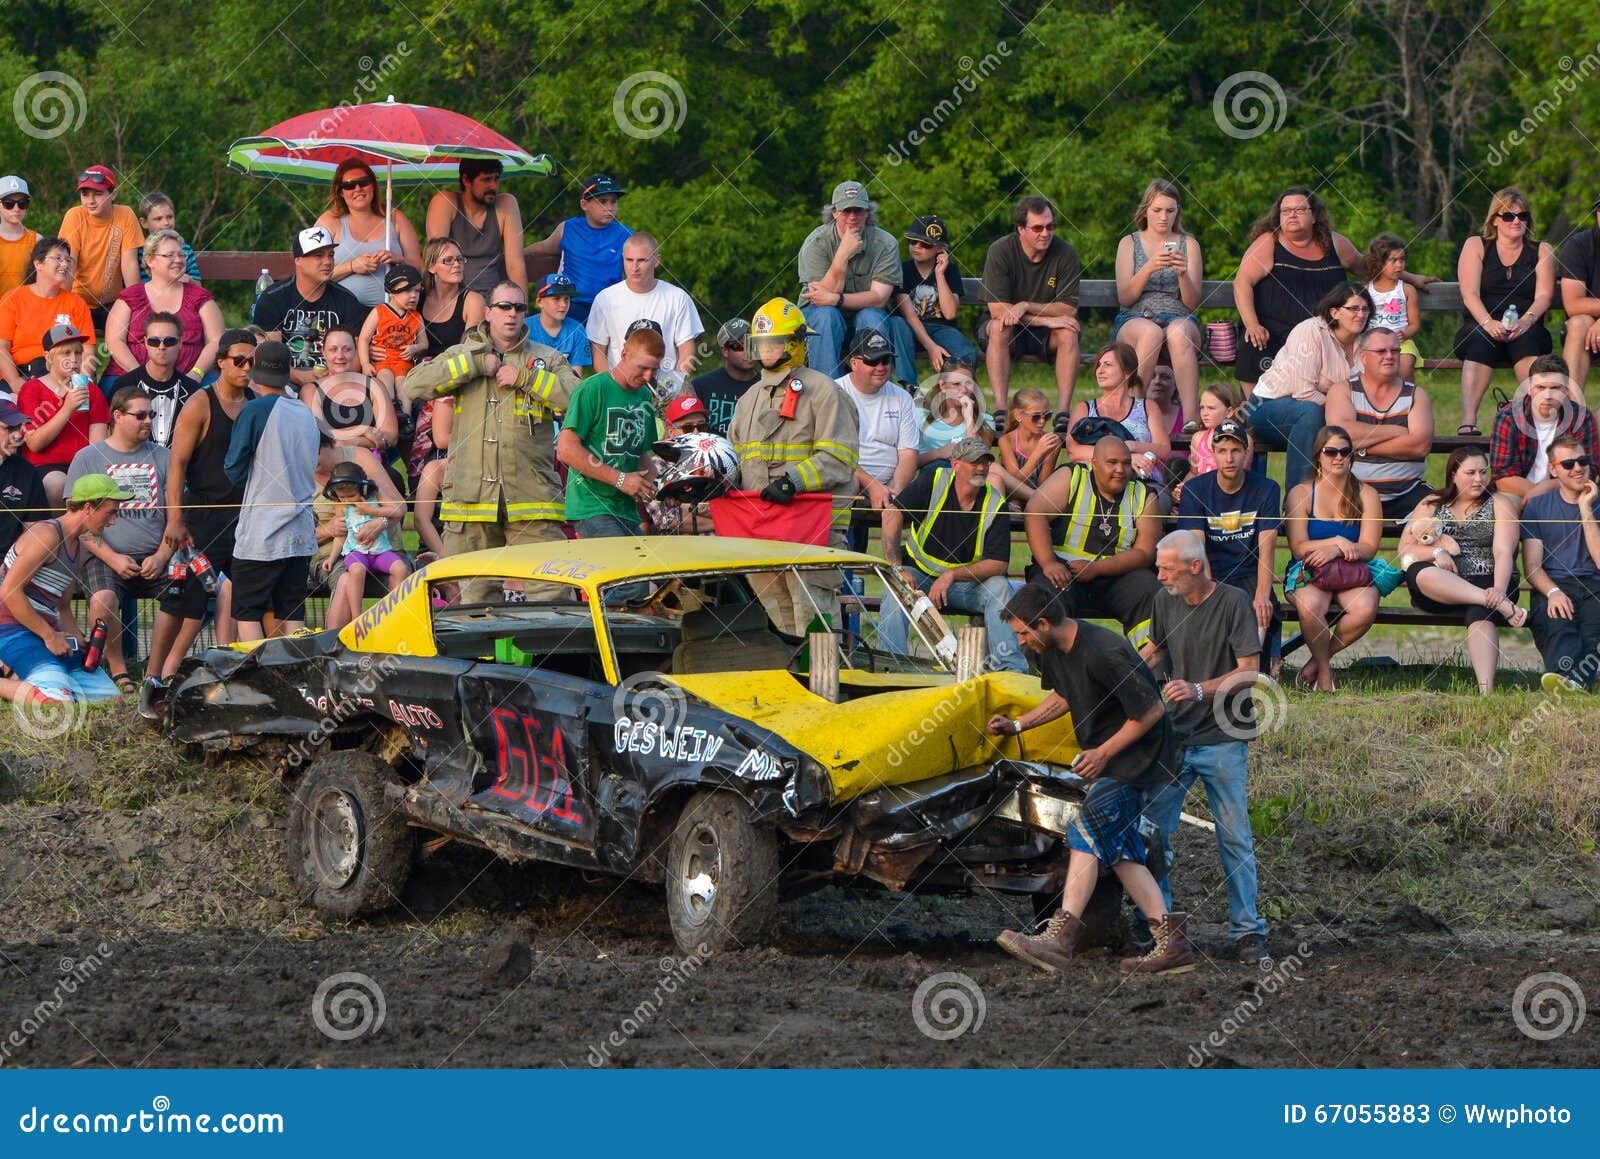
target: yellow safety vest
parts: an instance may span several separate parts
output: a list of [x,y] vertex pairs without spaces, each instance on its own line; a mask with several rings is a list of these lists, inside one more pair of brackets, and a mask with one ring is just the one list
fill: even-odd
[[[1065,530],[1055,545],[1057,554],[1064,559],[1091,560],[1099,557],[1087,550],[1086,544],[1095,515],[1096,498],[1092,470],[1086,467],[1073,466],[1074,479],[1069,498]],[[1132,546],[1137,536],[1137,521],[1148,499],[1148,488],[1142,481],[1131,479],[1110,517],[1115,520],[1116,530],[1113,553],[1120,553]]]
[[1005,502],[1004,496],[995,487],[985,486],[979,513],[979,524],[970,559],[963,561],[940,560],[928,551],[927,540],[935,521],[941,513],[947,500],[953,491],[954,471],[949,467],[936,470],[933,479],[932,496],[928,512],[916,521],[906,546],[906,553],[924,573],[935,576],[960,567],[971,567],[981,560],[984,540],[987,532]]

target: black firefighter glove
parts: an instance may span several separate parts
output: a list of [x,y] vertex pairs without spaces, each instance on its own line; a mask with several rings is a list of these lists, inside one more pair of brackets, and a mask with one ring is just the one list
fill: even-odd
[[778,478],[768,483],[759,494],[760,498],[766,501],[781,505],[790,505],[796,493],[796,488],[793,482],[785,475]]

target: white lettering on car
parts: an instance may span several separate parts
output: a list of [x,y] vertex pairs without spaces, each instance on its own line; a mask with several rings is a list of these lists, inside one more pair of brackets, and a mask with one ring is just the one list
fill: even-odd
[[689,726],[665,728],[655,722],[619,717],[612,728],[615,752],[655,753],[662,758],[688,764],[702,764],[712,761],[726,741],[708,730]]
[[780,759],[760,749],[752,749],[746,755],[741,763],[735,770],[735,776],[757,781],[773,780],[785,775]]

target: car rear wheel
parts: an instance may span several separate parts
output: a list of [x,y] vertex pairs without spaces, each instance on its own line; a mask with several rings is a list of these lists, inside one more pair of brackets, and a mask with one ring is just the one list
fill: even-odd
[[754,826],[749,817],[749,807],[739,797],[725,793],[706,793],[694,797],[679,816],[670,844],[666,885],[668,917],[677,946],[683,953],[713,953],[767,944],[776,933],[778,897],[778,838],[771,828]]
[[347,918],[377,912],[396,902],[411,873],[415,843],[414,832],[384,799],[384,785],[394,777],[392,768],[368,752],[348,751],[327,754],[309,766],[297,786],[290,807],[286,838],[290,872],[300,896],[324,913]]

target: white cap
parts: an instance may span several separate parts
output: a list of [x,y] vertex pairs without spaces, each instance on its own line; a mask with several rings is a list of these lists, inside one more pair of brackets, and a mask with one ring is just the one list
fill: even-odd
[[294,257],[303,257],[320,250],[335,247],[337,243],[330,233],[324,227],[315,226],[299,231],[293,249]]
[[31,191],[26,181],[15,175],[7,175],[0,178],[0,197],[18,194],[31,197]]

